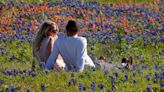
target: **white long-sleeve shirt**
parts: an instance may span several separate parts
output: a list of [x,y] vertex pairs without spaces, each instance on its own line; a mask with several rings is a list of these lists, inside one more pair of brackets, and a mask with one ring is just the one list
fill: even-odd
[[73,66],[76,70],[77,71],[82,71],[84,70],[84,66],[86,65],[88,66],[95,67],[94,63],[93,62],[89,56],[88,57],[87,50],[87,42],[86,38],[82,37],[80,37],[76,35],[76,36],[71,37],[65,36],[67,37],[62,37],[57,39],[54,45],[54,49],[53,51],[49,57],[47,61],[46,66],[49,69],[51,69],[53,66],[55,62],[58,55],[59,54],[61,55],[67,67],[68,65],[68,67]]

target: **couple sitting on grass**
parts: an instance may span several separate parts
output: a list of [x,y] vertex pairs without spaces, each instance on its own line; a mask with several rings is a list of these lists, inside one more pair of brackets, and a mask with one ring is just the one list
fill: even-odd
[[[66,26],[66,32],[67,36],[62,37],[58,38],[57,35],[59,30],[57,24],[51,21],[47,21],[44,23],[42,25],[40,29],[37,34],[36,38],[34,39],[33,46],[33,54],[38,60],[40,65],[46,64],[45,65],[45,67],[49,69],[53,69],[57,71],[63,70],[68,71],[72,70],[81,72],[82,71],[83,71],[86,66],[92,67],[95,68],[95,65],[87,53],[87,42],[86,38],[78,36],[79,32],[78,26],[76,22],[72,20],[69,20],[67,25]],[[99,62],[100,64],[105,63],[103,58],[100,58],[101,61]],[[100,67],[104,67],[103,65]]]

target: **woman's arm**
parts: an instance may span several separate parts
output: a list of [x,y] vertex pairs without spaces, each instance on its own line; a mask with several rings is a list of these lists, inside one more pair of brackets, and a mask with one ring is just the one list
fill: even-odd
[[53,43],[54,43],[52,38],[50,38],[49,42],[48,42],[46,54],[46,58],[47,60],[53,50]]

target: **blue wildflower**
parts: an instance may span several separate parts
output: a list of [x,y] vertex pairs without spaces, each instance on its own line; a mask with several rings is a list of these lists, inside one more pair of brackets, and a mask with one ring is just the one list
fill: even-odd
[[30,92],[30,88],[29,90],[28,88],[26,92]]
[[111,76],[111,81],[113,85],[115,81],[114,82],[114,78],[115,77]]
[[132,74],[134,78],[136,75],[136,74],[133,70]]
[[150,80],[150,75],[146,75],[146,78],[149,82]]
[[119,73],[115,72],[112,74],[116,76],[114,77],[118,77],[118,74]]
[[99,84],[98,87],[98,88],[103,89],[104,89],[104,85],[103,84]]
[[75,79],[73,79],[75,78],[71,79],[71,81],[75,86],[76,84],[77,83]]
[[136,84],[136,80],[133,80],[133,84]]
[[146,90],[146,92],[152,92],[151,88],[149,87],[147,87]]
[[153,82],[156,83],[157,83],[157,80],[155,78]]
[[95,89],[96,86],[94,82],[91,83],[91,88],[94,89]]
[[44,92],[45,90],[45,84],[43,82],[41,85],[41,90]]
[[156,71],[154,74],[154,78],[159,78],[158,73]]
[[83,86],[80,82],[79,86],[79,90],[83,90]]
[[164,82],[162,82],[161,84],[160,82],[160,87],[164,87]]
[[115,85],[112,85],[111,89],[112,87],[112,90],[116,90],[116,89]]
[[4,83],[4,81],[2,80],[0,80],[0,85],[3,85]]
[[124,82],[128,80],[128,76],[127,73],[124,77],[123,83]]

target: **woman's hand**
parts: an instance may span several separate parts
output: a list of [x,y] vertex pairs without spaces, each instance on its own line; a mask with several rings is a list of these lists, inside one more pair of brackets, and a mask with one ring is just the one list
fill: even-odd
[[62,69],[62,67],[61,69],[57,63],[55,63],[54,66],[54,71],[61,71]]

